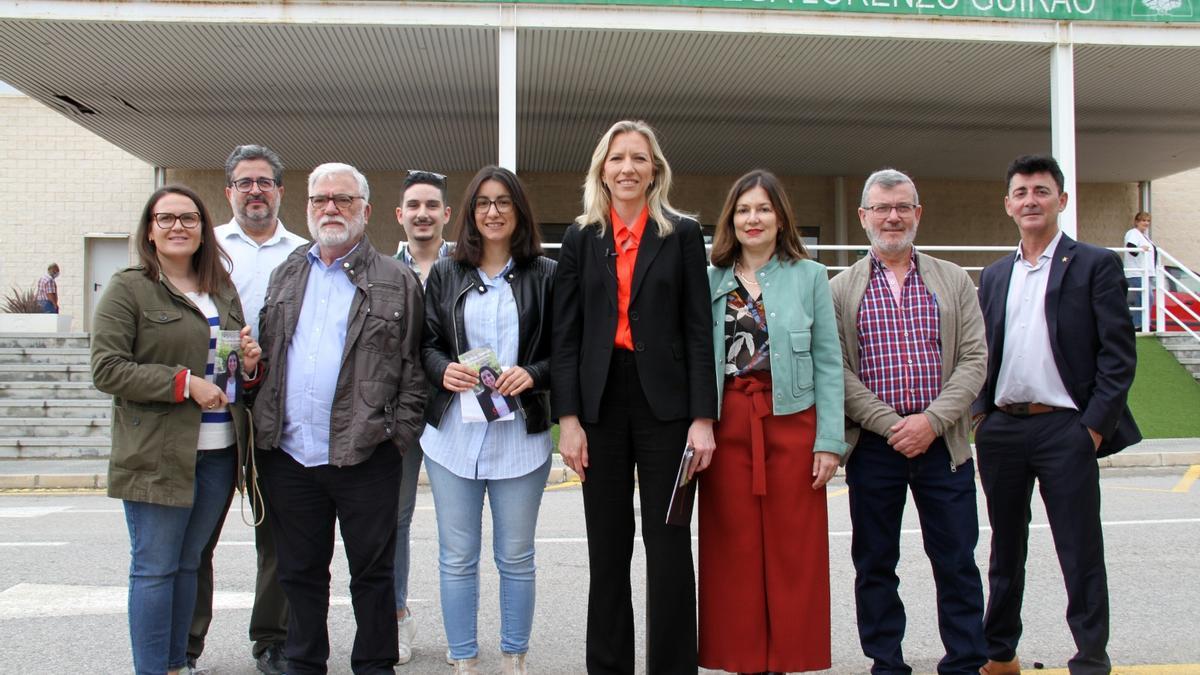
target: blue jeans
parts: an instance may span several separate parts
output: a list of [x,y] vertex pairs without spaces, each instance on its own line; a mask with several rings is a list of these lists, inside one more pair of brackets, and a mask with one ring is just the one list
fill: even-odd
[[233,484],[236,466],[236,448],[197,452],[192,507],[175,507],[127,500],[123,501],[131,547],[128,600],[129,624],[135,670],[138,675],[158,675],[186,666],[186,648],[196,595],[196,575],[203,549],[222,516]]
[[426,457],[426,469],[432,488],[438,527],[440,586],[443,621],[452,659],[466,659],[478,656],[477,624],[480,554],[483,498],[487,492],[493,519],[493,549],[500,578],[501,648],[504,653],[519,654],[527,653],[535,602],[535,581],[534,538],[538,513],[550,466],[549,458],[539,469],[520,477],[500,480],[470,479],[457,476],[431,459]]
[[394,562],[395,603],[397,611],[407,608],[408,586],[410,563],[410,535],[412,518],[414,513],[419,474],[423,453],[419,444],[415,444],[403,454],[403,466],[399,489],[399,501]]
[[909,460],[891,447],[881,436],[864,430],[846,465],[846,480],[849,491],[849,508],[853,528],[851,554],[855,570],[855,596],[860,642],[864,654],[875,661],[870,672],[877,675],[907,674],[913,672],[903,659],[902,644],[907,621],[896,572],[899,560],[902,519],[907,493],[911,490],[921,526],[924,549],[932,567],[937,599],[937,622],[945,653],[937,667],[938,674],[975,674],[987,662],[983,625],[984,606],[981,577],[973,554],[979,536],[973,461],[951,469],[952,460],[943,438],[936,438],[925,453]]

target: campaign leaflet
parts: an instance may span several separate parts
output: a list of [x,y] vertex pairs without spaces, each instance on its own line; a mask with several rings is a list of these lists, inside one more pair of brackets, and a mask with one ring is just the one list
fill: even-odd
[[497,354],[490,346],[484,346],[462,353],[459,358],[460,362],[478,372],[480,380],[473,389],[459,394],[462,412],[462,422],[467,423],[482,423],[515,419],[516,401],[514,397],[501,395],[494,386],[502,371]]
[[237,400],[240,393],[241,357],[240,349],[241,339],[240,331],[234,330],[219,330],[218,334],[214,370],[214,384],[224,391],[230,404]]

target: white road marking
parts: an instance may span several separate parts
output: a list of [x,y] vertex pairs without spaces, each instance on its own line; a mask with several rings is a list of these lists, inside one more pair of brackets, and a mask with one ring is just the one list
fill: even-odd
[[64,506],[29,506],[27,507],[4,507],[0,508],[0,518],[31,518],[44,516],[69,510],[70,507]]
[[[119,614],[125,614],[127,610],[128,595],[127,586],[50,585],[46,584],[20,583],[0,593],[0,620],[27,618]],[[250,609],[253,605],[254,592],[238,592],[216,591],[213,601],[214,610],[237,609]],[[349,606],[350,598],[346,596],[333,596],[330,604],[337,606]]]
[[0,547],[47,547],[64,546],[68,545],[68,542],[0,542]]
[[[1175,519],[1135,520],[1113,521],[1102,521],[1103,527],[1130,526],[1193,524],[1200,523],[1200,518],[1177,518]],[[548,544],[561,543],[587,543],[586,537],[552,537],[548,538],[536,538],[534,543],[544,543]],[[841,531],[829,531],[829,537],[843,537],[852,535],[851,529]],[[1029,525],[1030,530],[1038,530],[1049,529],[1048,522]],[[901,534],[912,535],[921,533],[920,528],[909,528],[901,530]],[[983,525],[978,529],[982,532],[990,532],[990,526]],[[698,540],[697,536],[693,535],[692,540]]]
[[[1117,521],[1102,521],[1101,526],[1106,527],[1137,525],[1135,526],[1156,525],[1191,524],[1200,523],[1200,518],[1178,518],[1174,519],[1135,520]],[[1028,525],[1030,530],[1038,530],[1049,529],[1049,523],[1037,523]],[[845,531],[831,531],[829,536],[850,536],[853,531],[847,530]],[[902,529],[901,534],[920,534],[921,530],[917,528]],[[979,532],[990,532],[991,528],[987,525],[980,525]]]

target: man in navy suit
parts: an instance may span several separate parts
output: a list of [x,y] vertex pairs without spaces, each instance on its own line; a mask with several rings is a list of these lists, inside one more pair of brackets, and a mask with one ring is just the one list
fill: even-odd
[[975,406],[978,465],[992,529],[988,604],[984,621],[989,660],[980,672],[986,675],[1020,673],[1016,650],[1022,629],[1020,614],[1024,584],[1031,496],[1035,478],[1039,483],[1068,595],[1067,620],[1078,650],[1068,663],[1071,673],[1110,673],[1111,667],[1106,648],[1109,635],[1109,605],[1100,516],[1100,496],[1097,457],[1116,452],[1142,438],[1126,404],[1136,365],[1134,333],[1125,300],[1127,287],[1119,258],[1109,250],[1072,240],[1058,229],[1058,215],[1067,205],[1062,173],[1053,157],[1021,156],[1008,168],[1005,207],[1018,226],[1021,241],[1017,253],[995,262],[981,273],[979,291],[989,349],[988,378]]

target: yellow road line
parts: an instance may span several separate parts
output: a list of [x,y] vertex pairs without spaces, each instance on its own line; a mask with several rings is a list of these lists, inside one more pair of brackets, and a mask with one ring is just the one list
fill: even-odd
[[[1112,670],[1112,675],[1200,675],[1200,663],[1174,663],[1163,665],[1113,665]],[[1021,673],[1027,673],[1041,675],[1067,675],[1069,671],[1065,668],[1021,668]]]
[[577,478],[572,478],[561,483],[553,485],[546,486],[544,491],[554,491],[573,487],[581,485],[581,481]]
[[1130,486],[1102,486],[1103,489],[1111,490],[1124,491],[1152,492],[1155,493],[1172,493],[1177,490],[1161,488],[1150,488]]
[[829,493],[828,492],[827,499],[831,499],[842,496],[848,494],[849,490],[848,486]]
[[1192,465],[1172,490],[1172,492],[1179,493],[1185,493],[1189,491],[1193,483],[1200,479],[1200,465]]

